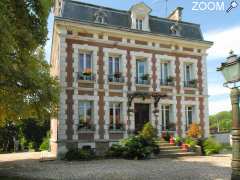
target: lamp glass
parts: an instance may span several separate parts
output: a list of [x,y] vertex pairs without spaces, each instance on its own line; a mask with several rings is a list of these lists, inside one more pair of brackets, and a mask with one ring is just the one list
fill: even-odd
[[222,70],[222,73],[226,81],[227,82],[238,81],[240,78],[240,61],[236,62],[238,63],[229,66],[225,66]]

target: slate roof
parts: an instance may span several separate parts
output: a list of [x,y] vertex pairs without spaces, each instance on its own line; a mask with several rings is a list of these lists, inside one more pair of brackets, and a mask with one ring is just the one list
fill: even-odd
[[[89,23],[97,25],[104,26],[111,28],[112,27],[120,29],[123,29],[131,31],[137,31],[140,33],[149,33],[149,32],[145,32],[131,29],[131,18],[130,11],[126,11],[114,9],[96,5],[68,0],[69,1],[65,1],[64,6],[62,11],[62,15],[60,18],[66,19],[74,21]],[[150,15],[149,19],[150,33],[162,35],[171,36],[176,36],[171,33],[170,27],[175,24],[175,21]],[[200,27],[200,25],[191,23],[183,22],[182,21],[178,23],[181,28],[181,38],[191,40],[204,41]],[[106,14],[106,24],[100,24],[95,22],[95,18],[94,14],[99,11],[100,10]]]

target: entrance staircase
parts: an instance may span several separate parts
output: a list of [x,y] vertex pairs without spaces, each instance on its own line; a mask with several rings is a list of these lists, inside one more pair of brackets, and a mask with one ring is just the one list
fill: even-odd
[[195,156],[198,154],[194,152],[185,152],[180,148],[182,147],[177,146],[166,141],[161,139],[159,142],[160,150],[160,155],[159,153],[158,157],[165,158],[173,158],[187,156]]

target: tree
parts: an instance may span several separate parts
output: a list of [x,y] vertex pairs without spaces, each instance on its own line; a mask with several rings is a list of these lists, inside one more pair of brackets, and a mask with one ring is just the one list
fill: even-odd
[[45,60],[43,48],[47,39],[47,20],[51,7],[51,0],[2,0],[0,3],[0,32],[1,36],[0,47],[0,123],[4,124],[4,119],[16,120],[31,117],[37,117],[41,119],[46,115],[53,114],[56,109],[58,101],[58,84],[56,80],[50,76],[50,66]]
[[232,115],[231,110],[230,112],[226,111],[221,111],[223,112],[220,112],[214,115],[210,116],[209,117],[210,125],[210,129],[213,131],[221,132],[222,131],[226,132],[227,130],[227,132],[231,131]]

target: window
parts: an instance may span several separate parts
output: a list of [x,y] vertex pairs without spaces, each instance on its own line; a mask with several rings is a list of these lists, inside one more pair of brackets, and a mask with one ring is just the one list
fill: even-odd
[[186,63],[185,65],[184,63],[184,86],[187,87],[196,87],[196,81],[194,80],[193,73],[193,64]]
[[109,57],[109,81],[112,82],[121,82],[123,81],[120,67],[120,57]]
[[91,129],[92,123],[92,105],[91,101],[79,101],[79,129]]
[[79,78],[82,80],[92,80],[93,75],[92,72],[92,54],[90,53],[80,53],[79,56]]
[[149,84],[149,78],[147,72],[147,66],[146,61],[141,60],[137,60],[136,63],[136,83],[139,84]]
[[110,112],[109,110],[110,116],[110,129],[115,130],[120,130],[124,127],[123,126],[121,119],[121,103],[111,103],[110,106]]
[[160,66],[160,84],[163,85],[168,85],[170,74],[170,63],[168,62],[163,62],[165,63],[161,63]]
[[162,130],[164,131],[169,130],[170,126],[169,128],[170,122],[170,105],[161,105],[161,112],[162,126]]
[[185,130],[187,131],[190,124],[192,124],[194,115],[194,107],[192,106],[186,106],[185,109],[185,115],[186,125]]
[[136,19],[136,29],[141,30],[143,29],[143,20],[141,19]]
[[104,17],[102,16],[97,16],[96,21],[99,23],[104,24],[105,22]]

